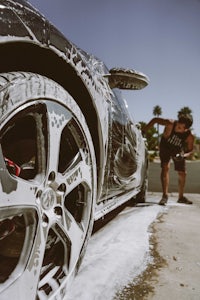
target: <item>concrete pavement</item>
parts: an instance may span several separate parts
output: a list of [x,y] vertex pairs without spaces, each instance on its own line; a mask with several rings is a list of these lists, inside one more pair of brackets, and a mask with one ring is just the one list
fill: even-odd
[[[193,201],[193,205],[177,204],[178,196],[178,183],[177,172],[174,171],[173,163],[171,163],[170,174],[169,197],[168,203],[163,209],[163,211],[149,229],[152,233],[150,241],[150,249],[153,259],[143,274],[134,280],[134,282],[125,288],[122,297],[115,298],[118,300],[175,300],[179,299],[184,300],[200,300],[200,232],[200,165],[200,161],[186,161],[187,177],[185,189],[186,195],[189,199]],[[151,205],[157,205],[162,195],[162,190],[160,180],[160,162],[157,161],[149,164],[149,181],[147,202]]]
[[[149,229],[151,233],[150,244],[150,251],[153,258],[146,270],[128,286],[124,290],[124,294],[116,300],[175,300],[179,299],[184,300],[200,300],[200,294],[200,236],[199,232],[200,224],[200,194],[186,194],[187,197],[193,201],[193,205],[177,204],[177,193],[170,193],[167,205],[163,207],[162,211],[158,217]],[[150,199],[154,199],[152,205],[156,205],[161,197],[161,193],[148,193],[147,202],[151,203]]]
[[[154,272],[150,273],[148,279],[148,284],[152,288],[149,294],[143,299],[154,300],[174,300],[178,299],[185,300],[200,300],[200,294],[200,236],[199,232],[200,224],[200,195],[188,194],[187,196],[193,201],[193,205],[176,204],[173,197],[170,198],[169,204],[167,204],[167,211],[153,225],[153,243],[155,258],[154,257],[155,264],[151,267],[153,267]],[[160,256],[159,263],[161,261],[164,263],[157,265],[156,260]]]

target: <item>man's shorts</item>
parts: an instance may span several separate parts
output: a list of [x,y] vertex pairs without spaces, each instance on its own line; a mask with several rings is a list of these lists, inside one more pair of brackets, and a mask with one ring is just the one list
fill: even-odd
[[164,151],[160,151],[160,155],[161,165],[162,168],[164,164],[168,164],[170,161],[170,159],[172,159],[174,163],[174,170],[177,171],[185,172],[186,168],[186,166],[185,159],[183,158],[179,160],[175,159],[174,158],[174,157],[171,152]]

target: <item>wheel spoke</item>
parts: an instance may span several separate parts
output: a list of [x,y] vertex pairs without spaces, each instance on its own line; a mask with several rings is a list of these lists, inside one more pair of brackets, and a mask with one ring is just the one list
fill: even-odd
[[11,183],[15,188],[10,193],[6,193],[3,189],[3,185],[1,188],[2,188],[1,193],[1,202],[0,206],[3,207],[10,207],[15,206],[15,207],[19,206],[26,207],[30,206],[35,207],[37,206],[36,201],[36,195],[37,185],[34,184],[30,182],[22,180],[18,178],[12,178],[9,174],[7,178],[8,179],[7,184]]
[[[40,223],[38,226],[37,230],[38,234],[35,237],[33,249],[34,251],[30,258],[28,262],[27,268],[28,272],[26,272],[22,275],[24,276],[33,283],[32,286],[33,297],[37,294],[37,290],[42,286],[42,279],[44,276],[45,272],[47,272],[48,266],[50,269],[50,261],[48,257],[47,259],[47,250],[48,236],[49,228],[43,228]],[[39,283],[39,288],[38,285],[38,281]],[[30,244],[30,240],[28,240],[29,242]]]
[[69,241],[68,246],[70,251],[69,256],[69,260],[68,262],[69,266],[69,270],[70,269],[75,265],[77,261],[77,257],[79,256],[81,248],[85,235],[85,233],[81,225],[81,224],[78,223],[69,211],[65,214],[65,220],[66,222],[64,230],[65,237],[65,241],[67,240]]
[[46,103],[47,107],[48,125],[48,131],[49,129],[48,138],[49,141],[48,146],[48,167],[49,173],[53,171],[57,171],[59,162],[60,150],[60,145],[62,132],[64,127],[71,118],[71,114],[67,111],[62,109],[62,107],[57,105],[58,104],[50,103]]
[[79,150],[79,151],[74,158],[74,159],[71,164],[67,170],[67,171],[63,176],[64,179],[61,179],[65,182],[66,182],[68,190],[69,191],[73,190],[77,185],[82,184],[80,183],[86,184],[91,188],[92,181],[91,178],[91,167],[92,166],[88,165],[87,159],[87,155],[85,154],[84,153],[82,149]]

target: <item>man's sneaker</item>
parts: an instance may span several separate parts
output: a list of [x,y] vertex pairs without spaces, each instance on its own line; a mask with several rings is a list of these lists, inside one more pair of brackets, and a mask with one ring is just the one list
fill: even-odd
[[166,204],[168,200],[168,196],[167,195],[163,195],[161,201],[160,199],[159,205],[165,205]]
[[185,197],[184,196],[180,198],[179,198],[177,202],[179,203],[188,204],[193,204],[193,202],[189,200]]

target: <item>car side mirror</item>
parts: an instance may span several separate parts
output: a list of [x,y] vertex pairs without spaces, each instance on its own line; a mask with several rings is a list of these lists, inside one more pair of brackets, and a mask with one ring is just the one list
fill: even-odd
[[137,90],[142,89],[148,85],[149,83],[149,78],[145,75],[132,69],[118,68],[113,68],[109,70],[109,74],[103,75],[108,78],[108,81],[111,88],[116,88],[130,90]]

